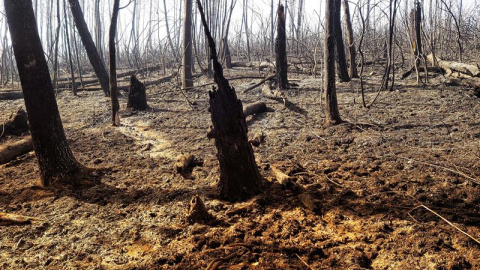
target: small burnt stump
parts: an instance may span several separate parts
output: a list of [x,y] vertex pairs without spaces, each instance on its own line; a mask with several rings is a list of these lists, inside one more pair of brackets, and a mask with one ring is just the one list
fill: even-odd
[[195,195],[190,202],[189,206],[187,210],[187,221],[192,224],[196,223],[200,223],[205,224],[210,222],[214,220],[213,216],[209,214],[205,206],[205,205],[198,195]]
[[136,110],[144,110],[148,109],[147,101],[146,96],[146,90],[145,85],[138,80],[135,75],[131,75],[130,87],[128,96],[128,100],[127,107]]
[[10,135],[19,136],[23,134],[24,133],[29,131],[28,118],[27,113],[21,107],[15,114],[15,115],[12,114],[8,120],[4,123],[0,123],[0,137],[4,135]]

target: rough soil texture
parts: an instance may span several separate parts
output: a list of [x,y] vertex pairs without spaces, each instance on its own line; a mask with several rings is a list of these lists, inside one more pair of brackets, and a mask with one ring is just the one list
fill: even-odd
[[[120,98],[122,106],[121,127],[115,128],[109,125],[109,102],[101,92],[80,92],[77,98],[67,91],[58,94],[58,102],[70,145],[80,162],[92,168],[103,168],[101,184],[90,188],[56,191],[36,187],[39,174],[34,154],[30,153],[0,167],[0,211],[43,219],[28,225],[0,226],[0,269],[480,269],[480,245],[420,205],[425,205],[473,237],[480,238],[480,117],[480,102],[473,90],[457,87],[446,87],[434,80],[426,87],[417,86],[413,79],[400,81],[394,92],[383,92],[370,110],[361,107],[358,80],[338,85],[339,108],[345,124],[325,128],[321,97],[321,80],[292,74],[299,86],[284,93],[286,99],[271,99],[263,97],[259,88],[244,95],[241,91],[259,80],[231,81],[244,105],[263,100],[273,111],[247,118],[250,138],[262,131],[266,138],[254,151],[266,183],[263,193],[245,202],[231,203],[218,199],[216,187],[219,171],[214,143],[206,137],[210,122],[207,87],[187,91],[187,97],[196,104],[190,107],[182,94],[167,84],[147,88],[149,110],[142,112],[125,112],[126,95]],[[186,220],[191,199],[198,194],[214,219],[204,224],[192,224]],[[199,165],[181,174],[174,170],[175,159],[182,154],[192,154]],[[0,101],[1,122],[23,104],[23,100]],[[377,92],[379,76],[367,78],[366,100],[371,101]],[[289,175],[282,185],[275,180],[274,171]],[[246,71],[229,71],[227,77],[239,76]],[[18,137],[1,138],[0,143],[12,142]],[[211,82],[202,76],[197,85]]]

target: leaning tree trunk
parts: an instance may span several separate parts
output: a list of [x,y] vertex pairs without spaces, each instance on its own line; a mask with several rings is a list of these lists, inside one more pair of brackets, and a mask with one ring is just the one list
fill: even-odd
[[335,72],[335,9],[335,0],[327,0],[326,5],[325,30],[324,55],[324,88],[326,104],[326,125],[335,125],[342,122],[339,112],[336,93]]
[[182,78],[182,88],[184,89],[193,87],[192,72],[192,66],[193,62],[192,53],[192,0],[185,0],[184,22],[183,41],[183,55]]
[[38,32],[31,0],[5,0],[4,3],[14,52],[25,101],[33,144],[40,169],[42,185],[47,186],[55,182],[72,182],[69,176],[82,170],[83,166],[77,162],[67,142],[56,101],[51,79]]
[[111,23],[109,31],[109,46],[110,68],[110,89],[111,105],[112,113],[111,118],[113,126],[117,126],[120,124],[119,111],[118,91],[116,75],[116,54],[115,39],[117,26],[117,22],[119,10],[119,4],[120,0],[115,0],[112,15]]
[[73,17],[78,31],[87,53],[90,62],[98,78],[102,88],[102,89],[107,97],[109,94],[109,77],[103,60],[100,56],[94,43],[85,21],[84,16],[82,11],[78,0],[69,0],[70,5]]
[[282,4],[278,6],[277,13],[278,17],[277,22],[277,36],[275,40],[276,64],[276,69],[277,89],[288,89],[288,76],[287,71],[288,65],[287,65],[286,42],[286,33],[285,12],[284,7]]
[[214,41],[210,33],[200,1],[197,0],[197,3],[208,42],[210,51],[210,56],[213,62],[214,74],[214,80],[218,86],[218,90],[209,92],[210,99],[209,103],[213,127],[212,131],[208,133],[209,138],[214,138],[216,147],[218,152],[217,156],[220,164],[220,177],[219,186],[221,198],[231,201],[243,200],[260,192],[262,179],[255,161],[252,146],[249,144],[247,134],[248,130],[241,101],[237,97],[235,91],[230,85],[223,75],[223,70],[221,65],[218,60]]
[[343,0],[344,11],[345,15],[345,22],[347,33],[348,44],[349,50],[349,74],[351,78],[358,78],[358,74],[356,62],[356,50],[355,46],[353,29],[350,16],[349,5],[348,0]]
[[344,82],[350,81],[350,78],[348,72],[344,46],[341,25],[341,11],[340,13],[341,6],[341,0],[334,0],[334,12],[333,16],[334,20],[334,33],[337,52],[339,70],[338,71],[339,79]]

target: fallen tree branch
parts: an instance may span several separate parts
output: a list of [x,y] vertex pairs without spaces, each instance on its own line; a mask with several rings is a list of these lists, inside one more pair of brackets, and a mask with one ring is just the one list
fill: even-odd
[[274,74],[269,76],[268,76],[259,82],[251,86],[244,90],[243,89],[243,93],[247,93],[248,92],[265,83],[266,81],[274,79],[276,75]]
[[413,218],[410,214],[413,211],[419,208],[423,208],[435,215],[451,226],[455,229],[460,232],[474,241],[478,244],[480,244],[480,241],[466,232],[461,229],[445,218],[436,212],[426,206],[422,204],[412,209],[409,213],[409,215]]
[[20,225],[31,224],[32,221],[46,221],[46,220],[38,218],[20,215],[1,212],[0,213],[0,226],[16,225]]

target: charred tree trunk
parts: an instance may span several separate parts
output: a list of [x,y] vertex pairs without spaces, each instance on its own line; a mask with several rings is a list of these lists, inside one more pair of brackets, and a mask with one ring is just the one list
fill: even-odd
[[275,40],[276,64],[276,70],[277,88],[282,90],[288,88],[287,60],[286,47],[286,31],[285,14],[285,10],[282,4],[278,6],[277,13],[278,17],[277,22],[277,36]]
[[54,94],[54,90],[38,32],[31,0],[5,0],[4,2],[12,43],[25,101],[32,138],[34,148],[40,169],[42,185],[48,186],[54,182],[73,182],[69,176],[82,170],[83,166],[76,160],[67,142]]
[[131,108],[135,110],[145,110],[148,108],[146,96],[146,90],[145,85],[138,80],[135,75],[132,75],[131,77],[129,93],[128,97],[127,108]]
[[241,102],[237,97],[235,91],[230,85],[223,75],[223,70],[221,65],[218,60],[214,41],[210,33],[200,1],[196,0],[208,42],[210,51],[210,56],[213,62],[214,74],[214,80],[219,88],[209,93],[210,99],[209,103],[213,127],[212,131],[208,135],[209,138],[214,138],[216,147],[218,152],[217,156],[220,164],[220,179],[219,184],[220,196],[225,199],[231,201],[243,200],[260,192],[262,179],[255,161],[252,147],[248,142],[248,138],[247,134],[248,130]]
[[120,122],[118,111],[119,111],[118,91],[116,73],[116,54],[115,39],[117,26],[117,22],[119,10],[119,4],[120,0],[114,0],[114,5],[112,15],[111,23],[109,31],[109,46],[110,68],[110,89],[111,105],[112,113],[111,118],[113,126],[119,126]]
[[341,11],[340,13],[341,5],[341,0],[334,0],[334,11],[333,15],[334,21],[334,32],[338,62],[338,75],[340,80],[344,82],[350,81],[350,78],[348,72],[344,46],[341,25]]
[[327,0],[326,4],[325,31],[324,54],[324,88],[326,104],[326,125],[335,125],[341,123],[342,121],[339,113],[336,93],[335,70],[335,15],[336,9],[335,0]]
[[410,31],[412,40],[412,44],[415,60],[415,64],[417,68],[420,63],[420,57],[422,52],[421,39],[421,31],[420,27],[421,23],[421,17],[420,4],[416,2],[415,8],[411,10],[410,15],[410,27],[411,27]]
[[182,78],[182,88],[184,89],[193,87],[192,72],[193,59],[192,56],[192,0],[185,0],[184,22],[183,43],[183,55]]
[[358,78],[358,75],[356,61],[356,50],[355,46],[353,29],[350,16],[349,5],[348,0],[343,0],[344,11],[345,15],[345,21],[347,32],[348,43],[349,51],[349,72],[350,78]]
[[74,20],[78,31],[87,53],[90,62],[98,78],[105,96],[109,96],[109,79],[107,71],[104,62],[98,53],[97,49],[94,43],[85,21],[84,16],[79,3],[78,0],[69,0],[69,2]]

